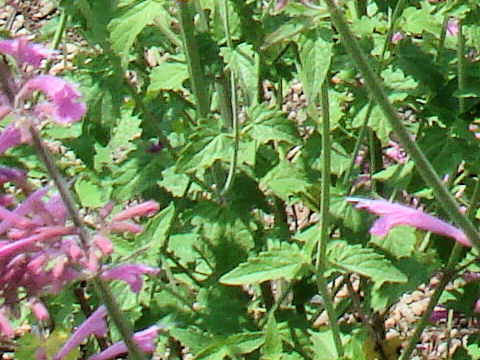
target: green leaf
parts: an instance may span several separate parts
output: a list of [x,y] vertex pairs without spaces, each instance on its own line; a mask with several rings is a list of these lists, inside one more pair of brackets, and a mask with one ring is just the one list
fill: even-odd
[[189,75],[187,66],[185,63],[173,62],[165,62],[153,68],[150,74],[150,83],[148,89],[148,93],[154,92],[162,90],[172,90],[176,91],[184,89],[183,82],[189,78]]
[[252,45],[246,43],[242,43],[233,50],[231,48],[223,47],[220,50],[220,55],[223,57],[228,69],[232,70],[239,81],[245,97],[249,105],[253,105],[257,103],[258,99],[259,73],[259,68],[256,63],[256,57],[258,57],[254,50]]
[[142,249],[143,253],[139,258],[142,259],[142,263],[153,266],[158,266],[159,262],[159,253],[165,242],[168,237],[169,232],[176,213],[174,202],[171,202],[168,207],[165,208],[148,221],[147,225],[145,227],[146,229],[137,239],[136,249]]
[[372,236],[370,243],[379,247],[384,250],[388,251],[391,255],[397,258],[401,258],[410,256],[415,248],[416,242],[417,242],[416,229],[408,226],[396,226],[391,230],[387,236],[383,237],[377,237],[373,235]]
[[336,241],[329,244],[328,253],[328,260],[331,265],[343,271],[358,273],[358,274],[372,279],[378,289],[384,282],[404,283],[409,279],[401,272],[387,259],[382,255],[376,253],[374,249],[368,248],[364,248],[360,245],[350,245],[343,241]]
[[79,178],[75,183],[74,188],[82,207],[92,208],[94,209],[99,208],[106,204],[107,201],[109,201],[111,192],[112,191],[111,187],[101,187],[87,180]]
[[199,353],[195,354],[195,359],[209,360],[220,359],[227,357],[235,359],[244,354],[248,354],[259,348],[263,343],[263,334],[260,332],[253,332],[251,333],[246,333],[236,334],[228,337],[222,336],[216,336],[207,344],[204,347]]
[[298,131],[294,122],[286,118],[282,112],[276,109],[268,108],[267,103],[262,103],[249,111],[249,118],[253,120],[253,123],[247,123],[245,127],[242,131],[250,135],[255,140],[262,144],[272,141],[285,142],[289,144],[296,144],[300,142]]
[[269,360],[276,360],[281,358],[283,348],[281,340],[274,313],[271,313],[268,318],[265,331],[265,342],[262,348],[262,359]]
[[305,172],[286,161],[281,161],[278,165],[267,173],[260,181],[259,186],[264,191],[269,190],[284,201],[288,201],[290,196],[302,193],[307,194],[312,186]]
[[312,343],[312,349],[314,353],[313,360],[327,360],[338,359],[334,340],[333,335],[331,331],[326,331],[324,332],[312,332],[310,339]]
[[111,168],[116,164],[123,162],[131,151],[135,150],[136,146],[133,142],[134,140],[139,138],[142,132],[140,118],[132,115],[132,110],[128,109],[124,109],[121,113],[121,117],[118,121],[111,137],[106,147],[102,147],[99,143],[95,144],[94,169],[101,172],[103,165]]
[[401,27],[404,31],[420,35],[425,31],[438,36],[442,28],[442,16],[439,14],[432,15],[433,5],[426,3],[421,3],[421,9],[414,7],[407,7],[403,12],[401,18]]
[[248,262],[241,263],[238,267],[220,277],[220,282],[227,285],[248,285],[256,283],[261,283],[265,281],[283,278],[289,280],[295,278],[299,273],[310,265],[310,260],[297,245],[284,242],[278,243],[270,242],[268,250],[260,253],[258,256],[249,257]]
[[109,25],[110,32],[110,41],[113,49],[124,62],[128,59],[129,51],[136,38],[147,25],[153,25],[155,17],[169,17],[168,12],[165,10],[160,2],[155,0],[147,0],[137,3],[127,11],[112,20]]
[[[15,359],[22,360],[31,360],[36,357],[33,356],[39,348],[45,349],[48,358],[52,358],[69,338],[71,334],[68,330],[60,329],[55,329],[48,337],[45,341],[45,339],[40,340],[34,333],[25,334],[18,342],[18,346],[15,351]],[[80,356],[80,352],[77,346],[62,359],[67,360],[77,360]]]
[[219,134],[215,136],[209,136],[195,142],[191,141],[182,152],[177,162],[176,169],[177,173],[185,172],[189,173],[194,172],[200,169],[210,168],[217,160],[227,163],[231,160],[231,153],[233,150],[233,138],[226,134]]
[[297,35],[315,26],[315,19],[308,17],[298,17],[281,24],[276,30],[271,32],[266,36],[264,44],[262,46],[262,50],[268,49],[270,46],[275,45],[282,42],[291,41],[295,35]]
[[372,177],[372,178],[379,181],[386,182],[391,186],[397,188],[406,188],[409,183],[412,176],[415,165],[413,161],[409,161],[404,164],[395,164],[390,166],[386,169],[376,173]]
[[321,33],[319,31],[314,32],[314,36],[305,37],[300,43],[300,60],[301,64],[299,74],[300,81],[302,82],[304,90],[308,97],[310,102],[315,103],[320,92],[321,86],[324,81],[330,67],[330,63],[333,53],[333,43],[330,36]]

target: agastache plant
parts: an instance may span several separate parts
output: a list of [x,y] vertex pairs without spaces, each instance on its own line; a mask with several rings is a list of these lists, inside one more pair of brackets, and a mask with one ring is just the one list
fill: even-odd
[[[15,334],[10,318],[17,313],[22,305],[27,305],[39,321],[48,320],[50,316],[46,305],[42,303],[41,296],[48,293],[56,294],[67,284],[73,281],[96,279],[97,282],[119,280],[126,282],[133,292],[138,293],[142,287],[142,275],[158,275],[160,269],[140,264],[121,264],[116,266],[102,265],[103,259],[115,250],[109,237],[110,233],[141,233],[144,229],[134,221],[139,217],[155,215],[160,206],[154,201],[146,201],[112,215],[113,204],[109,203],[98,212],[96,223],[88,231],[78,225],[78,219],[72,218],[73,225],[69,219],[73,213],[64,193],[48,186],[37,190],[31,189],[25,172],[16,169],[0,168],[0,184],[10,183],[22,192],[21,196],[5,195],[0,196],[0,293],[4,303],[0,306],[0,334],[11,339]],[[17,145],[34,142],[38,127],[45,121],[52,120],[58,124],[64,125],[79,121],[86,112],[86,106],[81,100],[81,94],[76,86],[59,77],[46,75],[33,75],[31,69],[39,68],[43,60],[54,53],[38,44],[32,44],[24,37],[10,40],[0,40],[0,52],[10,56],[19,69],[15,74],[5,65],[0,66],[0,120],[8,115],[13,118],[0,135],[0,154]],[[113,305],[101,306],[83,323],[52,359],[61,360],[89,335],[104,336],[107,329],[105,318]],[[154,340],[160,328],[154,325],[108,348],[91,359],[109,359],[130,351],[150,353],[155,350]],[[47,359],[46,350],[39,347],[36,353],[37,359]],[[33,96],[38,92],[45,99],[37,102]]]

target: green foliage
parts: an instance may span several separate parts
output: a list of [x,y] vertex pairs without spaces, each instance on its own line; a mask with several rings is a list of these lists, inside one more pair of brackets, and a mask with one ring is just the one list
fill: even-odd
[[[62,0],[58,6],[67,13],[67,43],[74,34],[83,40],[70,66],[61,75],[78,84],[89,109],[82,122],[65,128],[47,123],[41,130],[92,231],[98,224],[90,215],[112,201],[118,206],[151,198],[162,204],[160,212],[142,223],[144,233],[133,236],[111,235],[116,251],[105,259],[105,265],[134,261],[163,269],[158,277],[146,277],[141,293],[133,294],[121,280],[111,284],[114,295],[136,330],[157,323],[175,324],[159,337],[158,348],[179,359],[185,347],[197,359],[337,359],[337,350],[331,326],[312,328],[325,303],[318,279],[325,277],[330,290],[356,273],[360,278],[358,295],[367,323],[355,315],[356,322],[345,324],[343,319],[358,311],[349,299],[335,298],[334,307],[346,359],[374,359],[380,356],[369,325],[379,320],[382,324],[390,306],[451,265],[451,270],[478,271],[475,253],[461,252],[457,261],[447,262],[452,247],[409,226],[395,226],[384,238],[367,234],[374,217],[356,209],[344,199],[348,196],[389,199],[401,203],[420,203],[425,211],[445,218],[409,153],[403,163],[392,160],[386,153],[399,138],[379,105],[372,102],[363,77],[347,54],[337,28],[332,26],[326,2],[289,1],[284,8],[276,8],[277,0],[195,0],[191,1],[141,0]],[[480,47],[480,7],[475,0],[424,2],[387,0],[337,1],[371,66],[382,81],[382,89],[440,177],[449,176],[448,187],[465,207],[474,206],[479,164],[478,140],[468,126],[480,123],[480,88],[478,64]],[[65,289],[58,295],[45,297],[56,328],[41,341],[32,332],[19,339],[15,358],[29,360],[37,347],[43,345],[52,356],[67,338],[67,328],[80,322],[78,299]],[[5,152],[2,165],[24,168],[33,184],[44,184],[48,174],[28,144]],[[478,284],[468,284],[445,292],[440,302],[471,316],[478,296]],[[323,274],[316,255],[321,233],[318,218],[322,209],[328,223]],[[465,38],[463,60],[458,36],[445,31],[446,22],[459,18]],[[478,358],[478,340],[473,337],[453,358]],[[51,40],[60,21],[56,16],[41,30],[42,38]],[[331,159],[329,173],[325,172],[323,140],[329,135]],[[327,110],[330,117],[330,134],[323,134],[323,116]],[[322,85],[327,84],[329,108],[320,102]],[[92,308],[100,303],[87,286],[87,301]],[[330,196],[330,208],[319,209],[320,198]],[[96,351],[97,345],[90,341],[84,345],[87,355]],[[319,186],[326,177],[330,180],[329,196]],[[7,195],[17,190],[9,182],[2,186]],[[393,43],[390,37],[398,31],[404,38]],[[111,330],[109,341],[121,338],[116,330]],[[314,295],[322,295],[323,304],[316,304]],[[386,334],[375,328],[382,342]],[[11,119],[11,115],[2,121],[2,129]],[[67,359],[80,358],[76,350]]]

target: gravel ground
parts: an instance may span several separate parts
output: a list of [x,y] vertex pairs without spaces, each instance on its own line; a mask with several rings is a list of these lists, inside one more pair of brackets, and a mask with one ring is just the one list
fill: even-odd
[[[0,29],[6,29],[13,36],[27,36],[33,39],[39,35],[39,31],[44,24],[57,14],[56,1],[48,0],[15,0],[6,2],[6,6],[0,8]],[[458,347],[465,343],[469,335],[478,331],[479,326],[474,320],[459,316],[453,318],[452,328],[448,329],[445,321],[429,327],[424,332],[413,359],[446,359],[448,348],[451,356]],[[401,342],[413,333],[415,323],[425,311],[431,295],[437,282],[436,278],[432,278],[430,284],[424,284],[412,293],[403,295],[399,300],[390,310],[385,322],[386,340],[399,343],[399,349],[406,344]],[[305,111],[306,105],[306,100],[301,84],[296,81],[291,84],[284,102],[283,110],[289,118],[296,121],[304,133],[308,135],[309,129],[303,126],[306,119]],[[287,211],[291,224],[291,230],[300,229],[318,220],[318,215],[311,212],[304,204],[296,204]],[[49,72],[55,74],[70,66],[69,61],[77,50],[82,44],[74,36],[69,38]],[[271,86],[268,82],[263,85],[267,100],[272,99],[270,92]],[[320,325],[326,322],[326,315],[321,313],[315,324]],[[341,297],[349,296],[348,289],[341,289],[337,296]],[[353,315],[345,321],[356,321]],[[407,111],[406,117],[410,118],[412,114]]]

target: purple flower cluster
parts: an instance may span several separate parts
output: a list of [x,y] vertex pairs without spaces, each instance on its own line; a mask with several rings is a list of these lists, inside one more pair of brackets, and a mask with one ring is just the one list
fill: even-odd
[[[159,206],[155,201],[147,201],[130,207],[112,216],[113,204],[109,203],[98,213],[96,222],[88,243],[82,242],[77,229],[69,223],[67,209],[60,195],[48,187],[34,191],[27,182],[26,173],[15,169],[0,168],[0,186],[8,182],[18,189],[15,195],[0,195],[0,295],[3,300],[0,310],[0,336],[13,337],[15,332],[8,318],[19,313],[20,306],[25,302],[39,321],[49,320],[48,308],[40,301],[40,296],[47,293],[58,293],[68,282],[88,279],[96,275],[108,281],[121,280],[127,283],[132,291],[138,293],[142,286],[142,275],[158,275],[160,269],[138,264],[122,264],[114,267],[102,265],[102,259],[114,251],[109,235],[113,233],[141,233],[144,229],[133,220],[141,216],[151,216],[158,212]],[[0,135],[0,155],[10,148],[30,141],[30,126],[36,126],[35,121],[49,118],[60,124],[67,124],[80,120],[87,110],[85,104],[79,101],[81,96],[77,88],[61,78],[47,75],[30,76],[28,67],[38,68],[44,59],[54,53],[40,45],[30,43],[24,37],[11,40],[0,40],[0,53],[12,56],[19,68],[20,76],[14,76],[7,67],[0,67],[0,120],[10,114],[13,119]],[[104,336],[107,329],[105,318],[108,313],[102,305],[83,323],[52,359],[61,360],[89,335]],[[153,352],[155,348],[153,341],[161,328],[153,326],[134,335],[133,339],[143,352]],[[126,352],[127,348],[122,341],[91,357],[96,360],[109,359]],[[27,103],[35,92],[43,94],[44,100],[33,106]],[[47,359],[46,349],[39,348],[35,354],[37,359]]]
[[[25,125],[25,121],[31,121],[35,118],[44,118],[49,117],[59,124],[71,123],[80,120],[87,110],[85,104],[79,101],[81,96],[76,87],[59,77],[47,75],[40,75],[32,77],[30,73],[24,72],[21,77],[14,77],[7,67],[0,68],[2,73],[0,77],[3,81],[1,85],[4,94],[0,94],[0,120],[11,113],[15,114],[15,121],[9,124],[0,136],[0,155],[10,148],[30,141],[30,136]],[[8,40],[0,40],[0,53],[11,55],[16,60],[19,67],[28,64],[36,68],[40,67],[42,60],[55,53],[38,44],[31,44],[23,37],[18,39]],[[32,109],[25,104],[36,91],[44,94],[45,101],[38,104]]]

